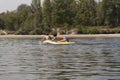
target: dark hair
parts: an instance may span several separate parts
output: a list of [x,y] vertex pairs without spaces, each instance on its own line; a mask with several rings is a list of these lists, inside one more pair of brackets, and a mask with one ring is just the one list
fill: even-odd
[[57,35],[57,33],[53,34],[54,37],[58,36]]
[[45,33],[45,35],[49,35],[49,33]]

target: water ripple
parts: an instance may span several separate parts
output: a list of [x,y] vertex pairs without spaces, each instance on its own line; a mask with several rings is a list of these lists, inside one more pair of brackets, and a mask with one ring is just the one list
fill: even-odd
[[79,39],[71,39],[71,41],[75,41],[77,43],[73,45],[40,45],[39,43],[39,39],[0,39],[0,80],[120,80],[120,49],[120,39],[118,38],[83,38]]

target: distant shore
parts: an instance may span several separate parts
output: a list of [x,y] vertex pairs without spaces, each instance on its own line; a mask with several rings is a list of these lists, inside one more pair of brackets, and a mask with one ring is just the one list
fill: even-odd
[[[107,38],[118,37],[119,39],[120,35],[120,34],[79,34],[75,35],[61,35],[59,36],[64,36],[70,38],[93,38],[102,37],[100,38],[105,37]],[[30,39],[34,38],[32,39],[37,38],[41,38],[45,35],[0,35],[0,38],[32,38]]]

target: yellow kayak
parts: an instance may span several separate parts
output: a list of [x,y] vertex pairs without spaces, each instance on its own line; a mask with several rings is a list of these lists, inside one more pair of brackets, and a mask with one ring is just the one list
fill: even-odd
[[56,42],[56,44],[75,44],[75,42]]
[[71,44],[75,44],[75,42],[66,42],[68,41],[64,42],[57,41],[59,42],[57,42],[49,40],[45,40],[44,42],[43,40],[43,44],[57,44],[64,45]]

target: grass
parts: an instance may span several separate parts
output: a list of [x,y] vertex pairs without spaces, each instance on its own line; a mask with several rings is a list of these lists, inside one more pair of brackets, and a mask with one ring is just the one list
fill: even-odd
[[77,27],[78,31],[78,34],[116,34],[120,33],[120,27],[116,27],[114,28],[103,26],[102,28],[101,26],[95,27],[87,27],[79,26],[81,27]]

